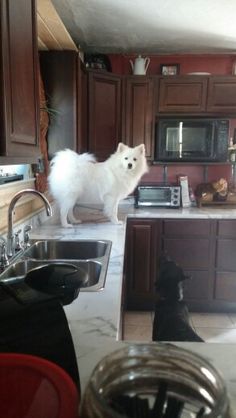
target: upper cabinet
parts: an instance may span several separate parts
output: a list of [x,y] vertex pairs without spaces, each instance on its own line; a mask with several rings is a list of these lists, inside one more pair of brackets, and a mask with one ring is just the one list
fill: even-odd
[[154,100],[156,96],[155,91],[155,82],[153,77],[134,76],[124,78],[123,101],[123,117],[122,132],[123,142],[132,147],[144,143],[146,150],[146,156],[151,158],[153,149],[154,123],[155,125],[155,109]]
[[221,77],[213,76],[209,77],[208,86],[207,111],[211,112],[230,113],[236,113],[236,77],[234,76]]
[[106,159],[116,150],[118,142],[123,142],[131,147],[144,143],[145,145],[147,158],[152,160],[154,155],[154,141],[156,117],[167,115],[205,116],[216,117],[220,115],[227,117],[236,115],[236,77],[230,76],[166,76],[148,76],[142,75],[123,76],[100,70],[86,70],[75,51],[42,51],[40,55],[41,72],[48,101],[47,104],[52,111],[47,139],[48,143],[49,156],[51,157],[55,151],[67,147],[80,152],[88,151],[94,154],[100,162]]
[[204,114],[215,115],[219,114],[228,116],[236,114],[236,76],[166,76],[159,79],[159,88],[158,113],[170,113],[174,114],[178,113],[193,114]]
[[160,79],[159,100],[158,108],[158,112],[164,112],[179,113],[177,112],[188,113],[203,112],[206,107],[207,85],[208,80],[207,77],[199,76],[166,76]]
[[117,145],[120,141],[121,123],[121,77],[106,72],[92,71],[89,73],[88,110],[89,108],[88,118],[88,137],[89,151],[95,154],[99,160],[103,160],[109,157],[115,150]]
[[77,148],[78,152],[82,153],[88,151],[88,86],[88,75],[85,66],[79,58],[78,69],[78,95],[77,118],[78,125],[77,144]]
[[53,157],[54,153],[62,149],[67,148],[80,152],[87,151],[87,134],[86,127],[87,121],[84,123],[84,117],[86,117],[86,101],[87,83],[86,74],[84,74],[80,60],[77,52],[73,51],[42,51],[40,54],[40,61],[41,73],[44,85],[50,117],[50,122],[47,137],[49,159]]
[[17,6],[15,0],[2,0],[0,8],[1,18],[0,32],[1,36],[0,47],[1,60],[0,107],[0,162],[4,162],[3,155],[8,162],[6,157],[10,157],[11,162],[32,162],[37,161],[40,153],[38,144],[39,134],[39,90],[38,67],[37,41],[36,18],[36,7],[35,0],[17,0]]

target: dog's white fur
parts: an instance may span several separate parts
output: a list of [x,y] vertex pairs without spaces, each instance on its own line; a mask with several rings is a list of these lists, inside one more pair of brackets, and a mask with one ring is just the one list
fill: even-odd
[[86,153],[80,155],[69,149],[57,152],[51,163],[51,171],[48,178],[50,190],[60,209],[61,223],[63,227],[70,227],[73,225],[68,222],[68,218],[73,224],[81,222],[73,216],[73,209],[76,203],[103,203],[104,207],[104,212],[113,223],[123,223],[118,221],[117,214],[119,201],[127,196],[134,190],[143,174],[148,171],[148,168],[145,156],[145,149],[144,144],[131,148],[120,142],[116,151],[105,162],[96,162],[95,158],[92,154]]

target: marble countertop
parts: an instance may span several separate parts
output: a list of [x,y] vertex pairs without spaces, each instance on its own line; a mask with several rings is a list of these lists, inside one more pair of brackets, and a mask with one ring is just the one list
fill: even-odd
[[[31,238],[36,239],[40,238],[55,239],[106,239],[112,241],[112,246],[105,287],[101,292],[80,292],[79,297],[70,305],[64,307],[69,323],[75,347],[83,391],[93,369],[100,359],[110,352],[123,346],[126,342],[119,341],[120,315],[122,280],[126,221],[127,217],[158,218],[187,218],[236,219],[236,209],[221,210],[213,208],[209,209],[205,208],[171,209],[134,209],[132,199],[126,199],[119,207],[118,217],[123,220],[123,225],[113,225],[105,218],[100,208],[79,207],[82,223],[72,228],[64,228],[60,227],[59,217],[55,211],[52,218],[48,219],[39,226],[34,227],[31,233]],[[232,408],[236,413],[236,371],[235,358],[236,348],[235,344],[197,343],[179,343],[175,345],[192,350],[203,356],[213,363],[222,374],[227,385],[231,400]]]

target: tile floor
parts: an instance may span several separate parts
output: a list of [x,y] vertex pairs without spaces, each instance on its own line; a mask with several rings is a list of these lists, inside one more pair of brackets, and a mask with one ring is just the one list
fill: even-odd
[[[220,343],[236,343],[236,314],[230,314],[222,313],[224,314],[206,313],[191,313],[190,316],[191,323],[196,332],[203,338],[205,342]],[[124,340],[135,341],[143,341],[150,342],[152,339],[152,330],[153,312],[130,311],[125,313],[124,326]]]

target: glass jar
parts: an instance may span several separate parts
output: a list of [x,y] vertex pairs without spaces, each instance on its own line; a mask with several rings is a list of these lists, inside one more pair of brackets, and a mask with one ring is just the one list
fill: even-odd
[[113,352],[101,360],[95,368],[85,391],[82,401],[81,418],[107,418],[136,417],[150,418],[155,417],[188,418],[199,417],[230,418],[229,405],[225,384],[219,372],[205,359],[187,350],[167,344],[134,344]]

